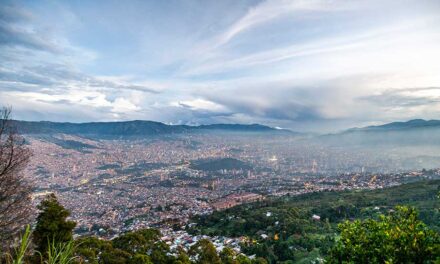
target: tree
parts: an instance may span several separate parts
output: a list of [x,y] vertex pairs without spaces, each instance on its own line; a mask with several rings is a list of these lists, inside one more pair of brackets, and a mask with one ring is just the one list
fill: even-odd
[[126,264],[128,259],[132,256],[129,253],[119,249],[115,248],[115,249],[109,251],[105,251],[101,254],[99,263],[112,264]]
[[113,245],[112,247],[111,241],[103,240],[96,237],[83,237],[75,240],[76,244],[76,255],[80,258],[80,263],[84,263],[99,264],[99,255],[105,252],[110,252],[114,250]]
[[153,263],[161,264],[170,262],[171,257],[166,254],[169,252],[169,246],[164,242],[160,240],[161,234],[159,230],[155,229],[142,229],[135,231],[126,233],[112,240],[112,245],[116,248],[128,253],[134,256],[138,253],[144,254],[148,253],[149,257]]
[[31,198],[30,196],[32,188],[28,181],[23,178],[22,171],[29,161],[31,154],[30,150],[26,147],[24,139],[19,135],[10,118],[11,109],[7,108],[0,109],[0,242],[4,247],[23,227],[30,222]]
[[143,235],[138,232],[130,232],[122,235],[116,238],[112,241],[112,243],[114,247],[129,253],[132,254],[136,254],[136,252],[146,252],[151,248],[154,243],[153,241],[147,241],[144,237]]
[[131,264],[153,264],[153,263],[148,255],[142,254],[135,254],[129,261],[128,263]]
[[282,241],[276,241],[278,242],[274,243],[274,253],[278,258],[279,261],[295,260],[294,252],[289,246],[288,242]]
[[179,247],[178,249],[178,253],[177,257],[173,263],[174,264],[191,264],[190,258],[189,257],[183,249],[184,248]]
[[37,250],[44,255],[47,251],[48,244],[53,243],[57,244],[71,241],[73,237],[73,230],[77,223],[67,220],[71,213],[61,205],[54,194],[50,194],[36,207],[41,211],[37,218],[37,224],[33,233],[34,241],[37,247]]
[[239,254],[236,258],[237,262],[240,264],[252,264],[252,261],[246,256],[242,254]]
[[428,228],[424,223],[417,219],[417,214],[414,208],[398,206],[395,211],[386,216],[381,215],[378,221],[370,219],[363,221],[357,220],[353,222],[346,221],[338,226],[341,231],[341,237],[337,244],[329,251],[328,263],[433,263],[440,255],[440,237],[438,233]]
[[261,258],[257,258],[253,260],[252,261],[253,264],[268,264],[268,263],[265,259],[260,257]]
[[205,239],[201,239],[194,245],[190,248],[189,252],[190,256],[191,256],[197,259],[196,263],[199,264],[221,264],[221,262],[220,258],[217,253],[216,250],[215,246],[209,240]]
[[236,264],[239,262],[235,260],[236,256],[236,254],[231,248],[227,247],[226,247],[220,252],[220,256],[222,264]]

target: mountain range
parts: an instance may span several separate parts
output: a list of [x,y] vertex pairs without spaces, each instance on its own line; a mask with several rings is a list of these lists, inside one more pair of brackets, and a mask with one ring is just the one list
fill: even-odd
[[334,134],[323,135],[319,139],[323,143],[328,143],[334,145],[340,145],[353,146],[357,145],[366,146],[430,146],[440,146],[440,120],[431,120],[416,119],[403,122],[394,122],[376,126],[369,126],[361,128],[353,128]]
[[[275,128],[259,124],[216,124],[195,126],[183,125],[168,125],[160,122],[136,120],[132,121],[104,122],[75,123],[63,122],[37,121],[23,121],[13,120],[14,124],[22,134],[51,134],[55,133],[74,134],[109,135],[141,136],[150,135],[173,134],[214,131],[247,132],[255,132],[286,133],[299,134],[287,129],[283,129]],[[332,134],[327,136],[353,134],[364,134],[367,132],[403,132],[424,129],[440,129],[440,120],[431,120],[416,119],[404,122],[394,122],[381,125],[358,128],[352,128],[336,134]]]
[[59,133],[66,134],[91,135],[112,136],[145,136],[188,133],[200,133],[214,131],[239,132],[280,133],[293,133],[292,131],[284,129],[279,129],[257,124],[218,124],[194,126],[184,125],[168,125],[160,122],[136,120],[134,121],[108,122],[75,123],[61,122],[56,122],[42,121],[38,122],[30,121],[23,121],[13,120],[13,125],[17,127],[21,134],[55,134]]
[[390,131],[418,129],[433,128],[440,128],[440,120],[433,120],[413,119],[415,120],[411,120],[404,122],[394,122],[376,126],[369,126],[362,128],[355,128],[347,130],[347,132],[366,131]]

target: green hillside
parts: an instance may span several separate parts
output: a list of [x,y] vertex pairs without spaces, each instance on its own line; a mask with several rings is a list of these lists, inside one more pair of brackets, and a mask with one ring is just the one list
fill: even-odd
[[[245,235],[250,238],[248,243],[243,245],[245,254],[266,258],[271,263],[286,261],[293,261],[297,263],[304,263],[325,256],[328,251],[334,244],[338,233],[337,224],[345,220],[363,219],[370,218],[377,219],[379,215],[389,213],[397,205],[407,205],[415,207],[419,213],[420,219],[435,231],[440,232],[440,214],[439,209],[440,199],[437,197],[440,189],[440,180],[411,183],[386,189],[355,191],[313,193],[292,197],[274,198],[258,203],[241,205],[224,211],[215,212],[211,215],[199,217],[194,219],[197,224],[190,232],[212,235],[239,236]],[[321,220],[316,220],[318,215]]]

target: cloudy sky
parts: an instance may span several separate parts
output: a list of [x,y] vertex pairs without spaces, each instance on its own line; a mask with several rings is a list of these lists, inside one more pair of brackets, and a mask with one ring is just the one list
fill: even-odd
[[111,1],[4,1],[0,2],[0,105],[12,106],[15,119],[80,122],[142,119],[159,121],[171,124],[258,123],[301,131],[333,131],[350,127],[417,118],[440,119],[440,1],[408,0],[326,1],[320,0],[260,1],[253,0]]

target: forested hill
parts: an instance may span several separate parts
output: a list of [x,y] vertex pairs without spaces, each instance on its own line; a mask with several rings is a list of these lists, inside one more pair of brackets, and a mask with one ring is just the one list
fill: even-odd
[[363,219],[370,218],[377,219],[380,214],[386,214],[393,210],[396,205],[406,205],[413,206],[418,210],[421,220],[434,230],[440,232],[440,200],[438,196],[440,188],[440,180],[424,181],[383,189],[374,190],[333,192],[333,191],[307,194],[293,197],[274,198],[258,203],[241,205],[224,211],[215,212],[211,215],[198,217],[193,220],[197,223],[191,232],[212,235],[239,236],[248,236],[255,241],[244,247],[244,253],[266,258],[271,263],[277,263],[281,261],[293,260],[297,263],[306,263],[319,257],[324,257],[329,249],[334,245],[337,232],[338,234],[337,224],[345,220]]

